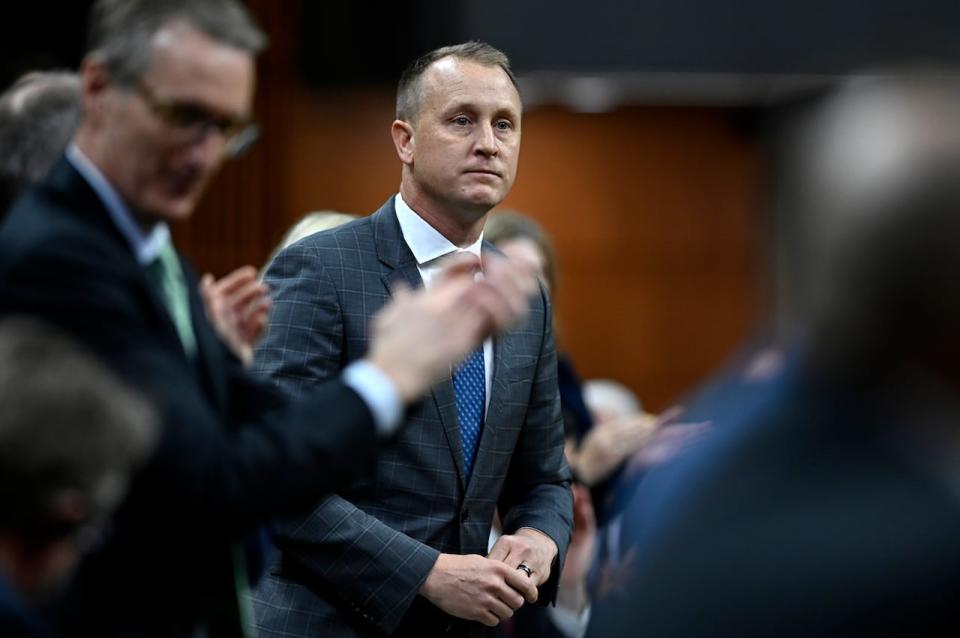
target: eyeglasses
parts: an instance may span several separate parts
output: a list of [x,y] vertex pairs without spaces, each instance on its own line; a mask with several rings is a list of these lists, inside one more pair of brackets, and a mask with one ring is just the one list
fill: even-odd
[[196,139],[201,139],[211,130],[215,130],[222,135],[226,143],[225,152],[228,157],[238,157],[250,149],[259,137],[259,127],[248,117],[233,117],[216,114],[198,104],[158,98],[144,83],[140,82],[134,86],[136,92],[159,118],[172,128],[180,130]]

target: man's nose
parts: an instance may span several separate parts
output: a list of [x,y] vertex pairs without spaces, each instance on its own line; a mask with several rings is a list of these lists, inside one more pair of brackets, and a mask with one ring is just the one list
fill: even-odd
[[498,153],[499,149],[498,142],[493,126],[489,124],[485,124],[477,127],[477,139],[475,148],[476,152],[488,157],[495,157]]
[[210,168],[219,165],[226,157],[227,140],[225,135],[219,127],[209,124],[198,129],[194,140],[191,146],[190,157],[193,162],[205,168]]

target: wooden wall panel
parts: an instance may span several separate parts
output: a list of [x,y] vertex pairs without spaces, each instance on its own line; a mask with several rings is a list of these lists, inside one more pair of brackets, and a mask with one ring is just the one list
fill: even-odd
[[585,377],[606,376],[624,380],[652,409],[660,409],[718,365],[752,325],[757,307],[758,225],[755,199],[757,150],[738,130],[728,112],[706,109],[631,108],[604,115],[574,114],[555,109],[532,112],[525,119],[520,176],[506,204],[540,219],[554,240],[559,262],[559,282],[556,298],[559,339]]

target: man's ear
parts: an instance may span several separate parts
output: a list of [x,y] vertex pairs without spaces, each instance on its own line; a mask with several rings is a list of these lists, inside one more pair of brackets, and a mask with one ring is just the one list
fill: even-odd
[[393,123],[391,129],[391,133],[398,156],[401,162],[405,165],[412,165],[414,160],[414,152],[415,146],[414,131],[412,126],[409,122],[397,119]]
[[103,62],[93,59],[85,58],[80,68],[81,94],[85,118],[94,123],[102,122],[105,117],[104,110],[104,102],[107,96],[107,92],[110,86],[110,74]]

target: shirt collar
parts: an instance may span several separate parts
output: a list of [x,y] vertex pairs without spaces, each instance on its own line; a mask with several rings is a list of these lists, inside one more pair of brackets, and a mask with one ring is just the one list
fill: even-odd
[[67,159],[78,172],[89,184],[103,203],[112,221],[130,245],[138,262],[144,266],[153,262],[159,254],[170,242],[170,231],[165,222],[157,222],[149,233],[145,233],[136,221],[120,195],[98,168],[91,162],[75,144],[71,142],[66,152]]
[[402,195],[398,193],[395,197],[395,209],[403,237],[417,261],[418,265],[422,266],[443,256],[459,251],[470,252],[480,259],[483,234],[471,245],[462,249],[451,242],[420,216],[403,200]]

